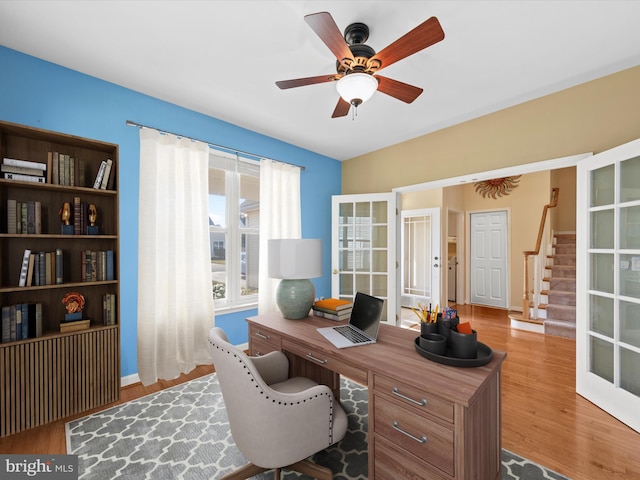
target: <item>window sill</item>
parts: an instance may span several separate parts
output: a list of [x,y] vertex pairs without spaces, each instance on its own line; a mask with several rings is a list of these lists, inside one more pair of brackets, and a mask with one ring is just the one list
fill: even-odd
[[216,315],[222,315],[251,310],[258,309],[258,304],[256,301],[255,303],[241,304],[243,305],[228,306],[216,307],[215,310]]

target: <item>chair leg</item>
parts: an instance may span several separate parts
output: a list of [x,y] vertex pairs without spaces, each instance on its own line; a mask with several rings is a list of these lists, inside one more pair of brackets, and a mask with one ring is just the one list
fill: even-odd
[[287,469],[298,472],[319,480],[333,480],[333,474],[331,469],[316,464],[307,459],[300,461],[286,467]]
[[220,480],[244,480],[258,474],[272,469],[269,468],[265,468],[257,466],[251,463],[249,463],[244,466],[220,478]]
[[274,480],[281,480],[281,470],[280,468],[276,468],[275,470],[274,468]]

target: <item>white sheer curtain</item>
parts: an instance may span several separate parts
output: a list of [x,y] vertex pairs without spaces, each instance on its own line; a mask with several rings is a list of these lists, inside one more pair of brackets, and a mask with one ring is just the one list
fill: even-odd
[[196,365],[213,363],[206,341],[209,329],[214,325],[214,315],[208,223],[208,164],[209,148],[206,144],[161,133],[152,129],[140,128],[139,230],[138,266],[138,374],[143,384],[148,385],[160,379],[173,379],[194,369]]
[[279,280],[268,278],[268,240],[278,238],[301,238],[300,176],[300,168],[279,162],[262,159],[260,166],[260,243],[259,266],[259,292],[258,313],[263,314],[278,311],[275,299],[275,293]]

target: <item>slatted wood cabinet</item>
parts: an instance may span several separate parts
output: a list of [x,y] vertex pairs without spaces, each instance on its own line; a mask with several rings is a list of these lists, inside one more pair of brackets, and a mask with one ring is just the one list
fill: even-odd
[[[113,144],[0,121],[0,157],[48,164],[51,152],[58,152],[83,161],[84,182],[74,181],[74,186],[0,178],[0,302],[2,306],[38,303],[42,305],[41,336],[0,343],[0,436],[6,436],[119,400],[120,391],[119,286],[118,146]],[[25,249],[38,252],[62,251],[63,265],[62,283],[18,286]],[[96,205],[98,233],[89,235],[86,230],[74,233],[62,232],[60,210],[64,202],[73,203],[78,196],[85,205]],[[40,202],[40,233],[14,233],[9,227],[8,204],[11,199],[20,202]],[[61,300],[69,292],[80,292],[86,300],[82,318],[90,319],[90,329],[60,333],[67,312]],[[83,253],[87,251],[113,251],[113,279],[88,280],[82,268]],[[106,189],[92,188],[102,161],[112,160],[111,175],[113,179]],[[104,325],[104,294],[115,294],[115,324]]]

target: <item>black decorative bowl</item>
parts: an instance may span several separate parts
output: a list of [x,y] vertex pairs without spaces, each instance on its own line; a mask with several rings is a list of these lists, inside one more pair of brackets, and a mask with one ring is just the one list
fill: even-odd
[[451,366],[462,367],[476,367],[485,365],[491,361],[493,352],[492,352],[491,348],[481,342],[478,342],[478,349],[476,358],[466,359],[450,356],[451,350],[447,349],[447,355],[440,355],[427,351],[420,346],[420,337],[418,336],[415,340],[415,349],[420,355],[435,362]]

